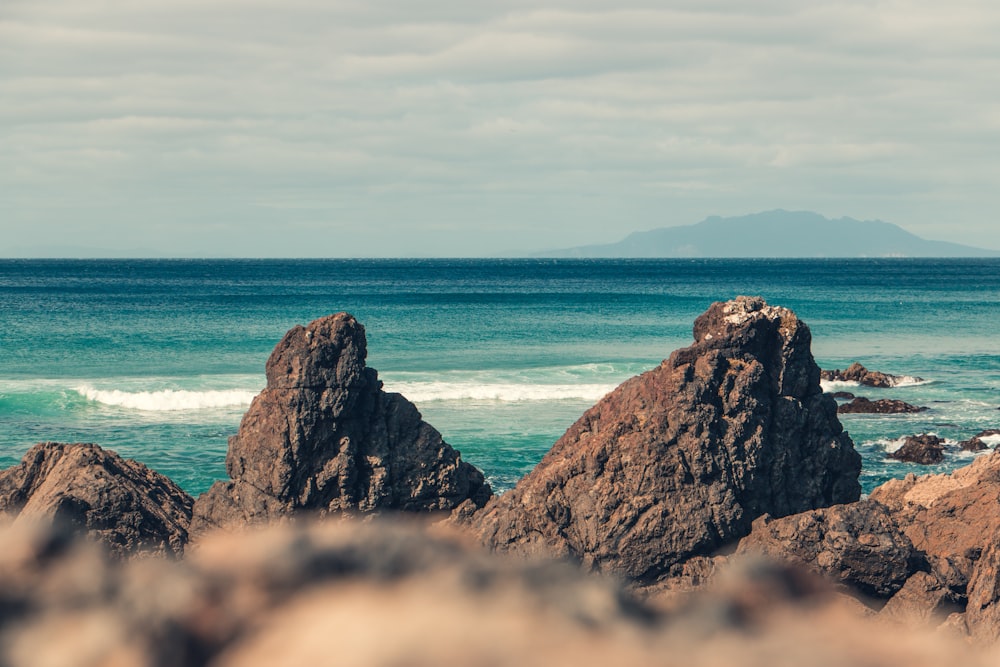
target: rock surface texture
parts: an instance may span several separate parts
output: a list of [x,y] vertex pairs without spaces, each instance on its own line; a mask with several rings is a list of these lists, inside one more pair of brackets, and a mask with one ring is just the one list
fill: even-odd
[[838,407],[838,413],[845,414],[907,414],[927,411],[928,407],[915,406],[900,400],[892,399],[878,399],[874,401],[864,397],[856,397],[855,399]]
[[922,565],[922,555],[915,550],[909,538],[898,529],[885,506],[869,500],[814,510],[778,519],[764,516],[754,521],[752,532],[740,542],[737,553],[757,553],[811,569],[833,581],[843,584],[855,592],[872,597],[885,599],[895,594]]
[[887,505],[896,522],[910,539],[916,549],[925,553],[933,573],[961,599],[965,597],[975,564],[1000,528],[1000,451],[981,456],[969,466],[947,474],[917,476],[912,474],[901,480],[891,480],[873,490],[870,499]]
[[573,557],[592,570],[615,572],[646,584],[668,575],[690,557],[705,555],[750,533],[752,519],[763,514],[781,516],[859,499],[860,458],[836,417],[835,401],[820,390],[819,370],[810,352],[810,331],[790,310],[769,306],[760,298],[742,297],[715,304],[694,323],[694,345],[675,352],[657,368],[625,382],[583,415],[513,490],[497,498],[470,519],[472,528],[486,545],[500,551]]
[[856,382],[861,385],[879,388],[889,388],[897,386],[905,380],[911,382],[921,382],[922,378],[911,378],[867,370],[861,363],[854,362],[846,370],[821,370],[821,379],[829,381]]
[[56,523],[86,534],[104,544],[118,558],[139,554],[181,555],[187,540],[193,499],[170,480],[135,461],[121,458],[115,453],[90,444],[41,443],[31,448],[17,465],[0,472],[0,512],[18,523]]
[[236,435],[230,439],[226,463],[230,481],[216,483],[196,501],[192,531],[199,532],[212,527],[251,524],[309,511],[318,513],[385,510],[421,511],[450,510],[467,501],[482,507],[492,494],[481,472],[463,460],[421,416],[414,405],[399,394],[384,392],[375,370],[366,366],[366,339],[363,326],[347,313],[339,313],[290,330],[275,348],[266,365],[267,387],[254,399]]

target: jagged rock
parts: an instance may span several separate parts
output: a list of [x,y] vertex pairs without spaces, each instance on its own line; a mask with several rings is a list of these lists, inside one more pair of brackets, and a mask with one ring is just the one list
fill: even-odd
[[925,465],[940,463],[944,458],[945,441],[937,436],[929,434],[922,434],[906,437],[902,446],[887,455],[891,459]]
[[451,510],[468,500],[481,507],[492,494],[481,472],[463,460],[421,416],[414,405],[399,394],[384,392],[375,370],[366,366],[366,339],[363,326],[347,313],[339,313],[290,330],[275,348],[266,365],[267,387],[254,399],[236,435],[230,438],[226,463],[230,481],[216,483],[196,501],[192,531],[197,533],[214,526],[240,525],[285,517],[305,511],[323,513],[347,511],[398,510],[409,511]]
[[737,553],[759,553],[811,569],[866,596],[885,599],[895,594],[922,564],[921,558],[909,539],[898,529],[886,507],[874,501],[864,500],[854,503],[824,508],[776,519],[766,515],[754,520],[752,532],[740,542]]
[[923,412],[930,408],[912,405],[900,400],[892,399],[880,399],[872,401],[864,397],[858,397],[847,403],[840,405],[837,410],[839,414],[903,414]]
[[896,522],[911,540],[915,548],[925,553],[937,578],[963,600],[975,563],[1000,527],[1000,452],[995,451],[978,458],[970,465],[947,474],[917,476],[910,474],[903,479],[891,480],[873,490],[870,499],[883,503],[890,509]]
[[921,378],[908,378],[869,370],[859,363],[854,362],[846,370],[821,370],[821,379],[829,381],[835,381],[856,382],[864,386],[879,388],[889,388],[897,386],[905,379],[917,382],[923,381]]
[[140,554],[181,555],[187,540],[193,499],[170,480],[136,461],[119,457],[116,453],[91,444],[67,444],[47,442],[33,446],[23,457],[20,464],[0,472],[0,512],[14,519],[16,523],[47,522],[69,526],[100,541],[118,558]]
[[952,613],[956,611],[958,605],[954,594],[933,575],[919,570],[911,576],[897,593],[891,597],[879,613],[879,618],[905,624],[940,625]]
[[965,617],[966,625],[971,636],[981,641],[994,642],[1000,638],[1000,531],[990,537],[984,545],[984,550],[974,566],[968,587],[967,602]]
[[625,382],[583,415],[513,490],[497,498],[471,518],[472,529],[486,545],[500,551],[573,557],[589,569],[616,572],[647,584],[670,574],[672,567],[692,557],[707,554],[748,534],[754,518],[766,513],[779,516],[858,499],[860,458],[836,417],[835,402],[819,388],[819,370],[810,354],[810,330],[789,310],[770,306],[759,298],[740,297],[733,301],[715,304],[694,322],[695,345],[675,352],[657,368]]

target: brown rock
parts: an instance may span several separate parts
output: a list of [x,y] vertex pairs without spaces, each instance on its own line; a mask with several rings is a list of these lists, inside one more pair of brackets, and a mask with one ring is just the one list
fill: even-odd
[[758,553],[808,568],[863,595],[885,599],[896,593],[920,566],[922,559],[909,540],[897,527],[887,509],[878,502],[864,501],[814,510],[777,519],[765,515],[754,520],[752,532],[740,542],[737,553]]
[[392,510],[415,511],[450,510],[468,500],[481,507],[492,494],[481,472],[461,459],[434,428],[424,422],[414,405],[398,394],[384,392],[375,370],[366,366],[366,340],[363,326],[347,313],[339,313],[290,330],[275,349],[266,365],[267,388],[254,399],[236,435],[230,439],[226,463],[231,482],[218,482],[196,501],[192,531],[199,532],[214,526],[232,526],[286,517],[305,511],[319,512]]
[[117,557],[145,554],[181,555],[187,540],[193,500],[173,482],[136,461],[122,458],[115,453],[91,444],[63,444],[50,442],[36,445],[25,454],[20,464],[0,472],[0,511],[19,522],[47,522],[67,525],[100,541]]
[[839,414],[903,414],[927,411],[929,407],[915,406],[899,400],[891,399],[880,399],[872,401],[864,397],[858,397],[850,402],[840,405],[837,410]]
[[[904,377],[869,370],[859,363],[854,362],[846,370],[822,370],[821,379],[829,381],[837,381],[856,382],[864,386],[880,388],[889,388],[898,386]],[[922,378],[911,378],[919,382]]]
[[472,518],[472,527],[486,545],[500,551],[573,557],[591,569],[618,573],[649,584],[693,556],[707,555],[749,533],[752,519],[765,513],[781,516],[859,498],[860,458],[836,417],[835,402],[819,388],[819,370],[810,354],[810,331],[790,310],[768,306],[761,298],[740,297],[728,303],[716,303],[694,323],[695,345],[675,352],[657,368],[625,382],[582,416],[513,490],[497,498]]
[[918,476],[911,474],[900,480],[891,480],[872,491],[870,498],[887,505],[896,522],[911,540],[915,548],[926,554],[936,577],[963,599],[975,563],[1000,526],[1000,451],[980,456],[970,465],[948,474]]
[[990,448],[983,438],[1000,435],[1000,429],[989,429],[980,432],[968,440],[959,443],[959,447],[964,451],[969,451],[974,452],[983,451]]
[[944,440],[931,434],[919,434],[921,435],[907,436],[904,440],[904,444],[898,449],[887,454],[889,458],[901,461],[926,465],[940,463],[944,458]]
[[913,574],[896,594],[890,599],[879,613],[879,618],[903,624],[936,626],[942,624],[949,615],[955,612],[958,606],[954,594],[932,574],[920,571]]
[[974,566],[968,587],[968,599],[965,615],[966,625],[971,636],[980,641],[994,642],[1000,639],[1000,533],[996,533],[984,545],[984,550]]

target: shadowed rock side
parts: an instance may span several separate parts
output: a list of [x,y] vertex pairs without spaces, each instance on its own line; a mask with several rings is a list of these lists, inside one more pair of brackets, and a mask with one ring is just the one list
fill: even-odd
[[193,499],[170,480],[133,460],[123,459],[115,453],[91,444],[40,443],[28,450],[20,464],[0,472],[0,512],[20,522],[47,522],[70,526],[95,538],[119,558],[136,554],[181,555],[187,539],[192,510]]
[[740,297],[727,303],[716,303],[694,323],[695,345],[675,352],[657,368],[625,382],[582,416],[512,491],[495,499],[470,520],[483,543],[497,550],[573,557],[590,569],[620,573],[643,583],[650,583],[693,556],[705,555],[750,533],[752,519],[763,514],[780,516],[859,499],[860,457],[837,419],[835,401],[820,390],[819,371],[810,352],[810,331],[790,310],[768,306],[761,298]]
[[366,340],[363,326],[347,313],[339,313],[290,330],[275,348],[266,365],[267,388],[255,398],[242,421],[238,434],[230,438],[226,464],[231,481],[216,483],[196,501],[192,533],[216,526],[241,525],[288,516],[301,511],[332,512],[388,509],[411,511],[450,510],[468,500],[481,507],[492,494],[480,471],[460,459],[459,453],[442,440],[441,435],[423,420],[414,405],[398,394],[384,392],[375,370],[365,366]]

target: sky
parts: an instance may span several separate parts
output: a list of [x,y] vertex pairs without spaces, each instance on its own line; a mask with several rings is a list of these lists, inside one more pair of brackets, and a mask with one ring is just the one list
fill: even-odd
[[711,215],[739,215],[777,208],[889,221],[923,237],[1000,249],[1000,4],[992,0],[824,1],[778,0],[492,0],[485,2],[378,0],[1,0],[0,16],[0,256],[236,256],[259,257],[491,256],[616,241],[633,231],[693,223]]

